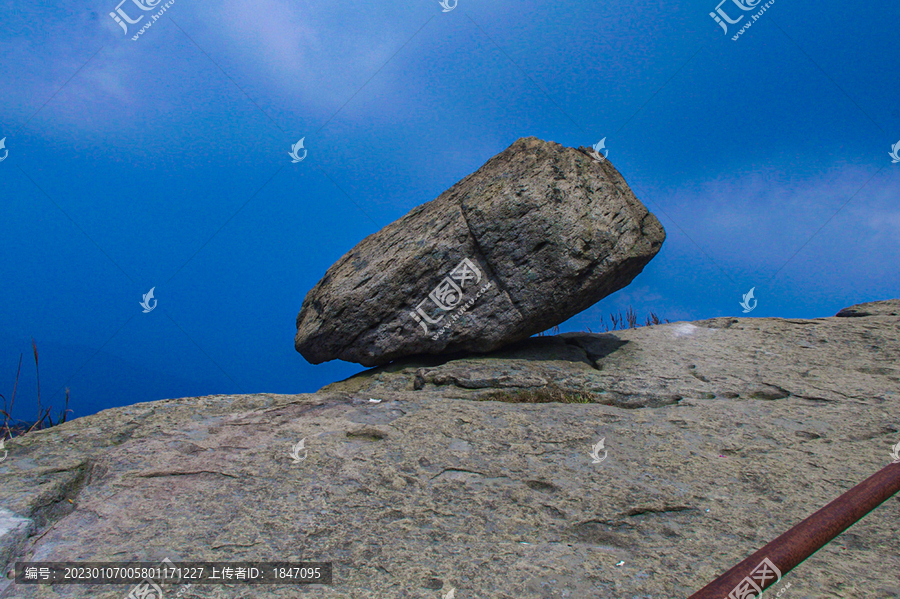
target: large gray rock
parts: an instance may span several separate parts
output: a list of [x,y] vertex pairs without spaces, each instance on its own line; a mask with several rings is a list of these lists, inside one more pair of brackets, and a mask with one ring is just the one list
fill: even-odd
[[557,325],[628,284],[658,252],[666,236],[660,223],[637,199],[611,163],[592,160],[585,148],[575,149],[533,138],[520,139],[446,192],[360,242],[328,270],[322,280],[307,294],[297,320],[296,348],[311,364],[340,359],[372,366],[414,354],[444,354],[462,351],[490,351]]
[[[145,561],[320,560],[335,564],[332,587],[194,585],[180,599],[294,599],[307,596],[340,599],[441,599],[453,588],[455,599],[684,598],[891,461],[891,447],[900,441],[900,300],[860,305],[840,313],[858,316],[813,319],[723,318],[622,331],[535,338],[488,356],[400,361],[333,384],[314,394],[216,396],[149,402],[107,411],[7,441],[8,458],[0,464],[0,569],[11,560]],[[783,597],[864,599],[900,596],[900,497],[892,498],[784,577],[792,586]],[[131,585],[20,586],[0,584],[2,599],[124,599]],[[606,458],[595,464],[588,452],[604,437]],[[303,438],[307,459],[295,464],[289,452]]]

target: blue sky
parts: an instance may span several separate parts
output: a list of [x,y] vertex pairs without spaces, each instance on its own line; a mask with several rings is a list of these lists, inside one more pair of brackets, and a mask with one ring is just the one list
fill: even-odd
[[[135,42],[132,37],[149,16],[125,32],[110,16],[118,0],[0,2],[0,134],[9,153],[0,164],[0,258],[4,282],[0,295],[0,393],[10,398],[20,353],[24,355],[15,416],[30,419],[37,413],[31,337],[38,343],[42,402],[58,410],[69,386],[74,418],[119,405],[188,395],[310,392],[363,369],[343,361],[311,366],[294,350],[295,319],[305,295],[332,263],[365,237],[441,193],[520,137],[533,136],[575,147],[606,139],[609,158],[668,232],[664,248],[633,283],[563,324],[561,331],[597,329],[601,316],[633,306],[640,316],[651,310],[673,321],[742,314],[740,296],[754,286],[758,306],[748,317],[821,317],[854,303],[900,297],[900,167],[887,155],[900,137],[900,59],[896,39],[900,5],[889,1],[800,3],[776,0],[736,42],[730,37],[762,7],[745,13],[729,0],[721,8],[733,18],[746,17],[726,35],[710,16],[717,1],[543,2],[464,0],[445,13],[437,0],[384,3],[261,0],[175,1]],[[294,165],[287,152],[303,136],[308,156]],[[146,315],[138,304],[152,286],[159,305]],[[128,0],[120,8],[132,18],[149,14]]]

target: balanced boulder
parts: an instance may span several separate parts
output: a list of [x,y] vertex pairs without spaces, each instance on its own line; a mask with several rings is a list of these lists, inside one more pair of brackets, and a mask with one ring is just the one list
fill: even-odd
[[312,364],[338,359],[375,366],[409,355],[490,351],[553,327],[630,283],[658,252],[666,236],[662,226],[631,191],[613,164],[586,148],[573,149],[532,137],[522,138],[435,199],[420,206],[378,232],[367,237],[335,263],[306,297],[298,316],[295,348]]

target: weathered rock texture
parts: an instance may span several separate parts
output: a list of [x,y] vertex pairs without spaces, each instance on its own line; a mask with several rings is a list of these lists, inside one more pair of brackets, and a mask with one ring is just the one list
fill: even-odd
[[[319,560],[334,562],[334,586],[301,589],[285,586],[194,586],[181,596],[186,599],[327,597],[345,599],[440,599],[454,587],[456,599],[636,598],[683,599],[813,512],[891,462],[890,448],[900,440],[900,299],[843,310],[861,316],[805,320],[726,318],[655,326],[600,335],[576,334],[537,338],[492,355],[440,362],[398,362],[329,386],[315,394],[219,396],[160,401],[111,410],[12,440],[0,469],[0,557],[36,560]],[[862,599],[900,596],[900,498],[895,496],[784,577],[788,597]],[[0,598],[123,599],[130,586],[8,587]],[[588,452],[604,436],[608,458],[595,465]],[[288,452],[305,438],[308,458],[295,464]],[[601,403],[514,403],[552,397]]]
[[333,265],[307,295],[297,319],[296,349],[313,364],[338,358],[371,366],[418,354],[444,354],[459,351],[489,351],[553,327],[628,284],[658,252],[666,236],[660,223],[637,199],[611,163],[593,161],[585,151],[533,138],[520,139],[446,192],[365,239]]

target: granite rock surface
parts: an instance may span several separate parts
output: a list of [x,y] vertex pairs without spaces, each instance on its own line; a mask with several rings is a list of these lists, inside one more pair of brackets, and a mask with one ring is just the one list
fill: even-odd
[[[725,318],[667,324],[596,335],[574,334],[533,338],[491,354],[420,358],[373,369],[310,394],[213,396],[157,401],[109,410],[7,441],[8,457],[0,463],[0,564],[6,572],[14,561],[331,561],[334,584],[306,586],[172,585],[165,596],[187,599],[239,598],[442,599],[454,588],[454,599],[685,598],[789,528],[891,462],[890,448],[900,441],[900,299],[853,306],[835,317],[813,319]],[[793,599],[900,597],[900,497],[894,496],[783,578]],[[132,586],[24,586],[6,582],[0,584],[0,598],[123,599]],[[599,464],[589,454],[602,437],[606,444]],[[289,455],[301,438],[306,441],[302,461]]]
[[307,295],[297,318],[296,349],[313,364],[339,359],[371,366],[418,354],[438,355],[462,351],[488,352],[553,327],[630,283],[660,249],[666,235],[659,221],[644,207],[609,161],[597,162],[585,151],[531,137],[522,138],[435,199],[416,208],[398,220],[364,239],[333,265]]

